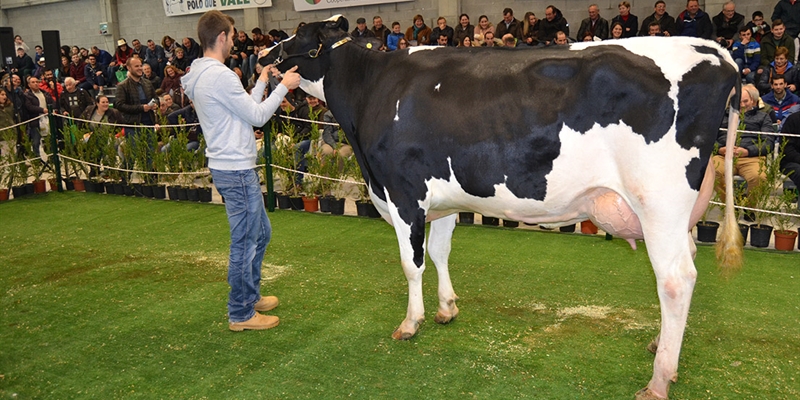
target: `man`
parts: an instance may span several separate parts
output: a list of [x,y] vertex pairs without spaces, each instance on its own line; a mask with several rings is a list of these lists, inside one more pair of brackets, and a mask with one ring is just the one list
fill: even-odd
[[251,30],[252,39],[253,43],[253,52],[250,56],[248,61],[249,63],[249,69],[253,75],[256,75],[258,71],[255,70],[258,58],[258,53],[262,50],[272,47],[273,43],[265,36],[260,28],[256,27]]
[[783,21],[785,25],[786,33],[789,37],[794,38],[800,34],[800,5],[794,0],[779,0],[775,6],[771,19],[773,21],[779,19]]
[[147,41],[147,46],[145,53],[144,61],[158,77],[163,77],[163,70],[167,63],[165,51],[162,46],[158,45],[151,39]]
[[273,296],[262,297],[260,293],[260,272],[265,250],[271,235],[271,228],[265,209],[258,176],[255,171],[257,156],[252,126],[264,126],[276,110],[281,100],[290,90],[298,87],[300,79],[295,67],[285,73],[282,81],[266,99],[262,101],[270,73],[279,74],[274,67],[264,68],[249,97],[238,82],[238,78],[224,63],[233,45],[233,19],[216,10],[205,12],[198,22],[198,33],[203,49],[203,57],[194,62],[189,73],[181,79],[187,94],[193,102],[206,140],[209,168],[217,188],[224,197],[231,233],[231,253],[229,258],[228,281],[231,287],[228,303],[229,329],[233,331],[269,329],[278,325],[278,317],[257,313],[275,308],[279,300]]
[[375,16],[373,19],[373,26],[371,29],[373,35],[381,40],[383,45],[386,46],[387,42],[388,35],[390,34],[390,30],[382,23],[382,18],[379,16]]
[[244,30],[239,30],[236,38],[233,43],[231,50],[229,65],[231,69],[238,67],[242,71],[243,79],[246,81],[249,77],[251,73],[249,67],[249,59],[250,55],[254,54],[254,42],[249,38]]
[[139,56],[142,60],[146,60],[146,49],[141,43],[138,39],[133,39],[132,43],[134,54]]
[[34,62],[38,64],[39,60],[44,57],[43,50],[42,46],[38,45],[37,45],[33,48],[35,49]]
[[771,107],[775,113],[777,123],[781,124],[788,116],[800,110],[800,98],[796,95],[787,90],[787,84],[784,76],[779,74],[772,77],[772,91],[763,96],[762,100],[766,105]]
[[707,13],[700,9],[698,0],[688,0],[687,5],[685,10],[679,14],[676,20],[676,31],[677,35],[710,39],[714,36],[713,27],[710,18]]
[[42,74],[42,78],[39,82],[39,89],[46,93],[55,100],[56,104],[54,105],[58,106],[58,102],[63,92],[63,86],[55,80],[54,74],[52,70],[45,69]]
[[762,95],[766,95],[772,88],[773,79],[778,75],[782,75],[785,80],[787,89],[792,92],[796,91],[799,83],[798,75],[798,71],[792,63],[788,61],[789,51],[786,47],[778,47],[775,52],[774,61],[767,66],[763,68],[763,73],[760,74],[756,83],[756,87]]
[[495,40],[494,32],[488,31],[484,34],[484,40],[482,44],[480,45],[483,47],[498,47],[503,44],[502,43],[501,41]]
[[356,21],[356,28],[350,34],[355,38],[363,38],[374,37],[373,31],[368,30],[366,26],[366,21],[364,17],[359,17]]
[[79,117],[86,109],[90,105],[94,104],[92,98],[87,91],[79,87],[76,80],[71,77],[66,77],[64,85],[66,89],[63,93],[59,100],[60,108],[65,116]]
[[512,34],[515,39],[523,40],[523,33],[522,24],[514,17],[512,8],[505,8],[503,11],[503,20],[499,22],[496,26],[495,31],[495,37],[503,38],[508,33]]
[[106,82],[103,71],[103,68],[98,65],[97,60],[97,56],[94,54],[90,54],[87,59],[87,63],[85,65],[84,74],[87,83],[92,86],[88,90],[92,91],[95,94],[102,94]]
[[105,71],[109,66],[113,59],[112,55],[108,52],[104,50],[99,49],[96,45],[91,48],[91,54],[96,57],[96,64],[101,70]]
[[732,1],[727,1],[723,6],[722,11],[712,19],[716,35],[716,42],[725,48],[730,49],[735,40],[738,40],[738,32],[740,28],[744,27],[745,23],[745,19],[744,15],[740,14],[735,11],[735,3]]
[[444,33],[439,33],[437,38],[437,42],[436,45],[441,47],[445,47],[448,46],[448,36]]
[[453,40],[455,33],[454,29],[447,25],[446,19],[443,17],[439,17],[437,20],[437,26],[432,30],[431,37],[437,39],[437,43],[440,34],[445,34],[448,38],[447,42],[447,46],[454,46],[455,44]]
[[601,17],[599,7],[596,3],[589,6],[588,11],[589,17],[583,20],[578,31],[578,40],[580,40],[587,35],[587,31],[593,37],[597,37],[603,40],[607,39],[609,35],[609,26],[608,21]]
[[189,64],[202,55],[200,47],[194,39],[189,37],[185,37],[182,41],[182,45],[180,46],[184,51],[184,55],[187,60]]
[[[800,137],[784,137],[785,144],[784,151],[784,157],[781,159],[780,164],[783,173],[788,176],[797,187],[800,187]],[[794,113],[785,120],[781,130],[782,133],[796,134],[800,132],[800,113]]]
[[17,52],[17,56],[14,60],[13,66],[10,72],[17,74],[20,78],[24,80],[28,76],[32,74],[35,68],[32,58],[26,54],[25,49],[19,46],[16,50]]
[[75,79],[80,87],[86,90],[91,88],[91,84],[86,82],[85,69],[86,65],[80,55],[81,54],[73,54],[71,57],[71,62],[69,68],[69,76]]
[[661,27],[659,23],[655,21],[654,21],[652,22],[651,22],[648,28],[648,36],[665,36],[661,30]]
[[[155,116],[153,111],[157,108],[155,90],[150,82],[146,79],[142,79],[143,75],[142,60],[137,57],[130,57],[126,63],[128,73],[128,77],[117,86],[115,102],[114,106],[122,115],[125,124],[139,124],[149,126],[154,125],[156,121]],[[126,135],[131,135],[135,134],[135,130],[125,127]]]
[[666,4],[664,0],[657,0],[654,7],[654,13],[644,19],[638,36],[647,36],[649,33],[649,27],[652,22],[658,22],[660,26],[660,30],[663,36],[675,36],[675,19],[666,12]]
[[567,45],[569,41],[565,33],[560,31],[556,33],[556,37],[554,42],[552,42],[556,45]]
[[47,113],[47,106],[54,104],[53,98],[48,94],[41,90],[39,79],[35,77],[29,77],[27,81],[28,85],[28,89],[23,93],[23,120],[26,120],[37,117],[42,117],[29,123],[27,127],[27,133],[31,143],[31,153],[34,157],[38,157],[40,153],[39,151],[41,142],[40,124],[42,119]]
[[180,109],[180,107],[176,104],[174,104],[173,100],[170,94],[167,93],[162,95],[159,99],[159,111],[158,111],[161,116],[167,116],[172,113]]
[[759,43],[762,41],[763,36],[771,32],[769,24],[765,23],[763,13],[760,11],[755,11],[752,15],[752,20],[747,23],[746,27],[750,29],[753,35],[753,40]]
[[758,73],[762,73],[765,68],[774,61],[777,48],[780,47],[786,47],[789,51],[787,58],[790,62],[795,63],[795,44],[793,38],[788,36],[786,33],[785,26],[782,20],[778,19],[773,21],[773,26],[770,33],[765,35],[760,43],[761,49],[761,67]]
[[555,40],[557,32],[560,31],[564,32],[569,37],[569,27],[567,22],[560,10],[551,5],[546,8],[545,13],[545,19],[541,20],[539,34],[540,34],[539,41],[546,45],[550,45]]
[[162,78],[154,73],[150,65],[146,63],[142,64],[143,78],[149,81],[154,88],[161,88]]

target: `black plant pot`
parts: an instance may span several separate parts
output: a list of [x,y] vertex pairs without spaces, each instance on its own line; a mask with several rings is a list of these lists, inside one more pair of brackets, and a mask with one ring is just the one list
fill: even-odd
[[330,199],[330,211],[332,215],[343,215],[345,210],[345,199],[343,198],[334,198]]
[[750,242],[751,246],[760,248],[764,248],[768,247],[770,240],[773,227],[764,224],[758,225],[753,223],[750,227],[750,235],[751,237]]
[[[268,192],[262,192],[263,203],[265,208],[265,209],[269,209],[269,199]],[[276,198],[274,195],[273,200],[273,208],[277,207],[276,206]]]
[[27,183],[23,185],[26,195],[33,194],[35,193],[34,186],[34,184],[32,183]]
[[125,195],[124,187],[123,187],[122,183],[114,183],[113,186],[113,190],[115,195]]
[[484,216],[482,214],[482,225],[497,226],[499,225],[499,219],[494,217]]
[[112,182],[104,182],[104,189],[107,194],[115,194],[114,183]]
[[373,203],[369,202],[367,208],[367,214],[369,218],[381,218],[381,215]]
[[199,202],[199,193],[198,188],[191,188],[191,187],[187,189],[187,196],[189,201]]
[[85,191],[87,193],[94,193],[95,191],[94,186],[94,182],[90,180],[86,179],[83,180]]
[[459,223],[464,224],[474,224],[474,213],[472,212],[459,212],[458,215],[458,219]]
[[166,199],[166,187],[162,185],[154,185],[153,188],[153,197],[157,199]]
[[143,184],[142,187],[142,192],[144,197],[149,198],[153,198],[153,185]]
[[74,189],[74,184],[72,180],[70,179],[68,179],[64,181],[66,185],[66,189],[69,191],[75,190]]
[[696,224],[697,230],[697,240],[701,242],[708,243],[712,243],[716,241],[717,232],[719,227],[719,223],[711,221],[701,221]]
[[289,198],[290,204],[292,210],[300,211],[304,211],[304,205],[302,199],[302,197],[294,197],[290,196]]
[[143,184],[139,183],[134,183],[133,186],[134,196],[137,197],[144,197],[144,193]]
[[323,196],[319,198],[319,211],[321,212],[330,213],[330,205],[332,199],[334,199],[330,196]]
[[284,209],[284,210],[292,208],[291,207],[291,203],[288,195],[281,194],[277,194],[279,195],[276,195],[278,206],[280,209]]
[[27,194],[26,189],[22,186],[15,186],[13,187],[12,188],[12,192],[15,199],[21,197],[25,196]]
[[562,232],[570,233],[574,233],[576,229],[576,224],[572,224],[572,225],[563,226],[559,227],[559,231]]
[[122,184],[123,191],[125,196],[133,196],[134,194],[134,189],[132,185],[128,184]]
[[209,187],[205,188],[200,188],[199,190],[199,194],[200,202],[211,202],[212,200],[212,189]]
[[740,231],[741,234],[743,238],[743,243],[747,243],[749,229],[749,225],[743,224],[738,224]]
[[178,199],[181,201],[187,201],[188,199],[188,189],[187,187],[179,186],[178,188],[177,186],[177,191]]
[[515,228],[519,226],[519,222],[518,221],[504,220],[503,221],[503,226],[509,228]]
[[168,186],[167,189],[168,195],[170,200],[177,201],[178,199],[178,187],[176,186]]
[[366,217],[368,216],[368,212],[367,207],[368,203],[361,201],[356,201],[357,213],[358,216],[362,217]]

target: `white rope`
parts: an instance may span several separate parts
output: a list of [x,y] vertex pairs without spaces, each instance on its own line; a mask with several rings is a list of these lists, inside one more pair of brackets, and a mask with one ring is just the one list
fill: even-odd
[[[800,215],[791,213],[786,213],[759,209],[742,206],[735,205],[734,208],[763,213],[792,217],[800,217]],[[720,206],[725,206],[725,204],[719,202],[711,201],[708,203]]]
[[[270,164],[272,167],[283,170],[296,173],[302,174],[306,176],[309,176],[338,182],[362,185],[366,186],[366,184],[362,182],[359,182],[334,178],[313,174],[306,172],[291,169],[272,164]],[[265,164],[261,164],[256,167],[263,168]]]
[[44,162],[46,162],[52,155],[52,153],[46,153],[44,158],[40,157],[36,157],[12,163],[1,165],[0,166],[0,170],[2,170],[12,166],[23,164],[38,159]]
[[307,119],[305,119],[283,115],[279,115],[280,117],[285,119],[301,121],[306,122],[323,125],[337,126],[341,126],[337,123],[331,123],[322,121],[318,121]]
[[[765,132],[755,131],[737,130],[738,133],[745,133],[757,135],[779,136],[788,137],[800,137],[800,134],[785,133]],[[727,131],[727,128],[721,128],[718,130],[723,131]]]
[[[69,116],[65,116],[60,114],[54,113],[53,115],[61,118],[66,119],[88,123],[102,125],[114,126],[119,127],[144,128],[154,129],[156,126],[144,125],[139,125],[119,124],[95,121],[82,119]],[[159,125],[159,128],[173,128],[197,126],[200,124],[198,123],[192,123],[194,124],[174,125]]]
[[207,175],[211,172],[207,169],[203,169],[198,171],[186,172],[164,172],[131,170],[127,169],[106,166],[102,164],[98,164],[92,163],[60,154],[59,153],[59,157],[72,161],[91,166],[96,167],[124,172],[143,174],[158,175],[174,175],[178,176],[183,175]]
[[43,115],[38,116],[17,124],[0,129],[0,132],[3,131],[12,129],[22,125],[27,124],[36,120],[47,114],[43,114]]

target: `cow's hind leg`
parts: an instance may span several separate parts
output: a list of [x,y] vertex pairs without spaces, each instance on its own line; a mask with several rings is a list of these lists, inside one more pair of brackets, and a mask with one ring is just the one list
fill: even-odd
[[661,310],[661,329],[658,339],[653,375],[647,387],[637,394],[638,399],[667,398],[670,383],[677,381],[678,362],[692,294],[697,275],[692,258],[692,252],[686,237],[685,226],[671,222],[680,219],[664,215],[664,207],[655,219],[643,218],[642,223],[649,256],[656,277]]
[[408,282],[408,303],[407,314],[404,320],[397,329],[393,332],[392,337],[398,340],[406,340],[415,335],[420,325],[424,320],[424,309],[422,287],[422,278],[425,267],[425,228],[426,214],[423,209],[414,209],[410,224],[401,218],[397,206],[389,200],[387,206],[398,240],[402,267]]
[[430,256],[436,267],[438,276],[438,289],[439,305],[437,313],[435,317],[435,322],[442,324],[448,323],[455,319],[458,313],[458,309],[456,305],[457,296],[454,292],[451,281],[448,268],[448,260],[451,249],[451,244],[452,236],[456,223],[456,213],[448,216],[432,221],[429,236],[427,248]]

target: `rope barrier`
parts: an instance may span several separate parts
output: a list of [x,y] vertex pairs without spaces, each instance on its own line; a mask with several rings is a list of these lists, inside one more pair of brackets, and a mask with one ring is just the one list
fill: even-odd
[[294,117],[283,115],[279,115],[279,117],[290,120],[295,120],[299,121],[306,122],[323,125],[337,126],[341,126],[337,123],[333,123],[321,121],[317,121],[313,120]]
[[[759,135],[775,136],[792,137],[800,137],[800,134],[785,133],[775,132],[765,132],[755,131],[737,130],[738,133],[745,133]],[[727,128],[721,128],[718,130],[723,131],[727,131]]]
[[48,114],[45,114],[38,116],[22,122],[0,129],[0,132],[12,129],[22,125],[24,125],[39,119],[42,117],[47,115]]
[[95,167],[131,173],[145,174],[158,175],[173,175],[177,176],[184,175],[207,175],[211,172],[207,169],[197,171],[187,172],[169,172],[147,171],[132,170],[107,166],[100,164],[93,163],[63,155],[64,154],[59,154],[60,158],[87,165]]
[[[95,121],[78,118],[55,113],[53,115],[60,118],[76,121],[94,124],[102,125],[106,125],[118,127],[143,128],[154,128],[156,126],[123,124]],[[191,123],[193,124],[173,125],[159,125],[159,128],[175,128],[186,127],[199,126],[199,123]]]
[[[359,182],[334,178],[313,174],[306,172],[294,170],[273,164],[269,164],[274,168],[280,169],[286,171],[303,174],[305,176],[309,176],[338,182],[354,184],[366,186],[366,184],[362,182]],[[260,167],[265,167],[265,163],[257,166]]]
[[[791,217],[800,217],[800,214],[786,213],[774,211],[757,209],[744,206],[733,205],[737,209],[742,209],[748,211],[759,212],[771,214],[784,216]],[[714,201],[710,201],[709,203],[719,206],[724,206],[726,204]]]
[[44,158],[39,157],[35,157],[30,159],[26,159],[21,161],[16,162],[2,165],[0,165],[0,170],[2,170],[16,165],[20,165],[38,159],[44,162],[46,162],[52,155],[52,153],[47,153]]

